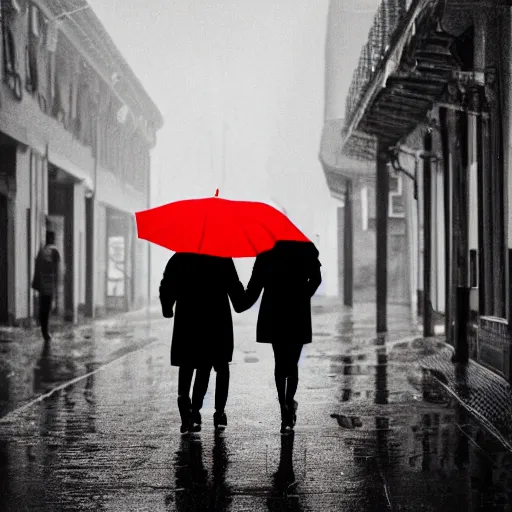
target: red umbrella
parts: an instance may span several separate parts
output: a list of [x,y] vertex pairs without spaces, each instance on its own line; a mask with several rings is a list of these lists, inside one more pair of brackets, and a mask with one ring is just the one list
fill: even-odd
[[184,200],[135,213],[138,233],[138,237],[177,252],[188,252],[223,257],[253,257],[272,248],[277,241],[284,240],[309,242],[308,238],[281,212],[269,205],[259,202],[226,200],[218,197]]

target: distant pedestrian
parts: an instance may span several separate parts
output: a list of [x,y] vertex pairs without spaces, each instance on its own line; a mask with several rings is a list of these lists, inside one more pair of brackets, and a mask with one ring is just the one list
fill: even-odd
[[46,242],[45,246],[41,248],[36,258],[34,278],[33,277],[32,288],[39,292],[39,322],[44,340],[47,344],[51,339],[48,329],[49,318],[53,301],[57,298],[59,279],[60,281],[60,266],[61,258],[58,250],[55,244],[55,233],[49,230],[46,234]]
[[[182,421],[181,432],[200,431],[202,421],[200,413],[208,386],[212,367],[217,372],[216,381],[214,427],[222,428],[228,425],[225,410],[228,396],[230,375],[229,368],[234,348],[232,315],[229,300],[230,298],[236,312],[241,312],[244,302],[244,288],[239,279],[232,259],[188,253],[177,253],[172,256],[167,264],[160,286],[160,298],[163,316],[167,318],[175,316],[171,348],[171,366],[179,366],[178,389],[178,406]],[[195,378],[192,399],[189,397],[194,370]]]
[[291,432],[295,426],[297,403],[294,399],[298,384],[298,364],[303,346],[312,342],[311,299],[321,283],[320,263],[318,259],[318,251],[312,242],[277,242],[273,249],[259,255],[256,259],[246,293],[246,308],[252,307],[264,289],[257,324],[257,342],[272,344],[275,361],[275,381],[281,412],[281,433]]

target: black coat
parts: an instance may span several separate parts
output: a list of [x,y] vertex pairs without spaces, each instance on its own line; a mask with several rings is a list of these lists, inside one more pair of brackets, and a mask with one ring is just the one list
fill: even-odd
[[176,303],[171,350],[171,366],[189,366],[195,368],[206,365],[231,362],[233,352],[233,326],[229,298],[236,312],[241,312],[244,304],[244,289],[239,279],[232,259],[185,253],[177,253],[171,257],[165,269],[163,278],[160,285],[160,300],[164,317],[169,318],[173,316],[173,308]]
[[320,263],[318,259],[318,251],[312,243],[296,242],[278,242],[272,250],[261,254],[256,259],[251,278],[248,285],[246,295],[246,308],[251,307],[257,300],[262,290],[264,290],[258,317],[257,330],[257,341],[261,343],[275,343],[293,346],[299,344],[311,343],[312,338],[311,306],[310,301],[321,282]]

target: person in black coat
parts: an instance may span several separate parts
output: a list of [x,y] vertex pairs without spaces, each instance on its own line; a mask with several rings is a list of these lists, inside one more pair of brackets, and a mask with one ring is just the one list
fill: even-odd
[[[232,359],[233,349],[233,326],[229,298],[236,312],[242,312],[245,290],[239,279],[232,259],[188,253],[177,253],[172,256],[167,264],[160,286],[160,298],[163,316],[167,318],[175,316],[171,348],[171,366],[179,366],[178,405],[182,421],[181,433],[191,430],[199,431],[201,427],[201,416],[200,412],[208,386],[211,368],[217,372],[214,423],[216,427],[224,427],[228,424],[225,411],[229,387],[229,363]],[[189,396],[194,369],[197,372],[191,401]]]
[[250,308],[257,300],[264,289],[257,324],[257,342],[272,344],[275,361],[275,380],[282,418],[281,433],[292,431],[296,420],[297,403],[294,399],[298,384],[298,362],[304,345],[312,342],[311,299],[321,283],[320,263],[318,259],[318,251],[312,242],[277,242],[273,249],[259,255],[256,259],[246,293],[246,309]]
[[46,244],[39,251],[36,258],[34,275],[32,283],[32,288],[39,292],[39,321],[44,341],[46,343],[50,342],[51,337],[48,331],[49,318],[51,310],[52,302],[57,299],[58,284],[61,279],[61,258],[58,250],[55,244],[55,233],[51,231],[47,231],[46,236]]

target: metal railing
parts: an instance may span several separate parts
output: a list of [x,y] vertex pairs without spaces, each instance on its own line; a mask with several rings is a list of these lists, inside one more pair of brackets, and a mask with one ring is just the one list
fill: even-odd
[[408,3],[407,0],[382,0],[374,19],[373,24],[369,32],[368,39],[361,52],[358,65],[353,74],[352,80],[346,100],[346,108],[345,121],[347,126],[353,117],[361,99],[372,79],[378,67],[379,62],[381,61],[389,47],[393,35],[404,19],[407,12]]

